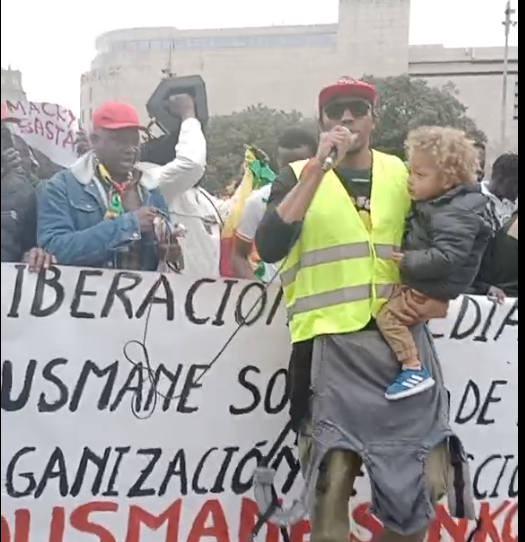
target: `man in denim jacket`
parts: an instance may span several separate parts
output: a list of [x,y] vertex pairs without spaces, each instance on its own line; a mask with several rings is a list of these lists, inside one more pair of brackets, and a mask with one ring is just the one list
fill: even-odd
[[159,240],[155,232],[158,222],[168,216],[168,208],[158,188],[160,175],[136,167],[139,150],[141,128],[137,111],[128,104],[116,102],[105,102],[93,115],[92,150],[83,156],[68,169],[57,173],[41,190],[38,207],[38,244],[54,255],[58,264],[64,265],[135,270],[156,270],[168,246],[179,248],[174,238],[165,245],[166,239]]

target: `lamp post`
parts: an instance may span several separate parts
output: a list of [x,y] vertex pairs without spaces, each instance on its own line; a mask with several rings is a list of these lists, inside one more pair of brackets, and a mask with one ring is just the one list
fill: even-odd
[[511,28],[516,26],[517,22],[513,20],[516,10],[512,8],[510,0],[507,0],[505,12],[505,19],[503,23],[505,31],[505,42],[504,49],[503,70],[502,94],[501,111],[501,143],[502,151],[504,151],[506,147],[507,134],[508,98],[508,82],[509,60],[509,40]]

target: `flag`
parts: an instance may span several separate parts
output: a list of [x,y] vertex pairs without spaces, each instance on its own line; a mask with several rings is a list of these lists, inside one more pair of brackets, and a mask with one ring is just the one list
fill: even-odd
[[229,216],[226,220],[223,226],[221,236],[221,249],[220,272],[222,277],[234,277],[235,274],[231,264],[231,259],[236,230],[243,212],[246,201],[252,192],[272,182],[275,178],[275,174],[268,164],[268,158],[265,153],[253,146],[246,146],[244,162],[244,172],[242,180],[232,198]]

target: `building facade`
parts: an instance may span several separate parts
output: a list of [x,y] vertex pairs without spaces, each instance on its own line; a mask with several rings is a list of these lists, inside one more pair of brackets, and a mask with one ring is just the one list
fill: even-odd
[[[83,74],[81,82],[81,121],[88,126],[94,108],[107,99],[124,100],[133,104],[147,121],[145,104],[165,72],[183,75],[200,74],[206,82],[210,114],[227,114],[258,103],[281,110],[298,110],[307,115],[316,114],[316,97],[319,89],[343,75],[358,76],[369,74],[379,77],[406,73],[423,78],[436,85],[452,82],[458,86],[461,101],[469,107],[469,113],[486,133],[493,144],[499,147],[501,124],[503,73],[503,48],[449,49],[439,46],[409,46],[410,0],[339,0],[339,21],[332,25],[292,26],[207,30],[179,30],[170,27],[117,30],[101,35],[96,42],[97,54],[88,73]],[[517,47],[510,50],[508,86],[507,148],[517,148],[518,140],[517,117],[518,55]]]
[[7,69],[1,68],[1,101],[16,101],[25,99],[25,94],[22,83],[22,73],[17,70],[13,70],[10,68]]

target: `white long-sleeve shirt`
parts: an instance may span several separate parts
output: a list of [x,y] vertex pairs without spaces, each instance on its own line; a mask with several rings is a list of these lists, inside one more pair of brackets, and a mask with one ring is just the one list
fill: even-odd
[[215,277],[219,276],[221,237],[222,226],[228,215],[230,207],[228,202],[216,198],[200,187],[196,187],[189,190],[182,195],[174,199],[170,206],[171,216],[174,223],[182,223],[187,229],[186,235],[181,241],[185,262],[185,275],[199,277]]
[[215,277],[219,275],[221,226],[229,214],[230,204],[213,196],[197,185],[204,175],[206,161],[206,141],[198,119],[190,118],[182,122],[178,143],[175,148],[176,158],[165,166],[143,163],[138,165],[150,182],[159,187],[168,205],[173,223],[183,224],[187,231],[186,236],[180,240],[185,262],[185,275],[199,277]]

